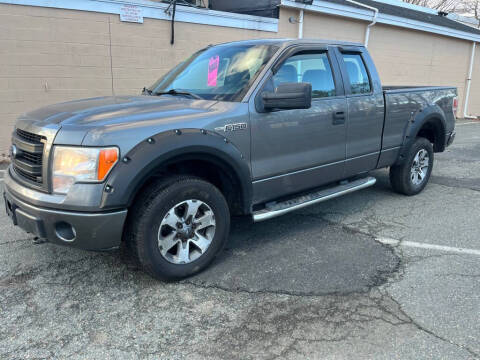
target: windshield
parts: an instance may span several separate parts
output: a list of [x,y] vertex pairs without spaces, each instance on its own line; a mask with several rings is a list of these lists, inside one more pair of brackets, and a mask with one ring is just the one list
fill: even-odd
[[240,101],[263,68],[278,48],[272,45],[237,45],[227,44],[207,48],[194,54],[184,62],[180,63],[148,89],[152,95],[171,91],[191,93],[203,99],[226,101]]

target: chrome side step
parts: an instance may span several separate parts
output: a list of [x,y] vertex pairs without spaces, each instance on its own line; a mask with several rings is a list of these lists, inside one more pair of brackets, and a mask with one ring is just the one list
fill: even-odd
[[273,218],[290,212],[296,210],[334,198],[359,190],[372,186],[376,183],[376,179],[373,177],[366,177],[368,178],[359,179],[330,188],[321,190],[295,198],[281,202],[276,203],[263,209],[253,213],[253,221],[258,222]]

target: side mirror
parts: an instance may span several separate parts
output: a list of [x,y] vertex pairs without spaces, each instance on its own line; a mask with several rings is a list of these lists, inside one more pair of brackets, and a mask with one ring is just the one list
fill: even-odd
[[281,109],[285,110],[292,109],[307,109],[311,107],[312,93],[312,88],[310,83],[282,83],[276,88],[274,92],[266,92],[262,93],[263,106],[266,110],[277,109]]

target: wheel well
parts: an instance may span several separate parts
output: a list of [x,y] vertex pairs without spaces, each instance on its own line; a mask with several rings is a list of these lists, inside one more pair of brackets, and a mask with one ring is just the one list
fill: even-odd
[[143,188],[148,187],[150,183],[158,178],[173,174],[180,175],[188,175],[198,177],[215,185],[222,193],[225,197],[229,206],[232,215],[240,215],[244,213],[244,198],[240,180],[230,165],[221,160],[208,157],[200,157],[197,155],[188,156],[188,155],[170,160],[156,168],[144,181],[143,184],[136,194],[141,194]]
[[417,134],[417,137],[421,137],[425,138],[430,141],[433,145],[435,152],[442,152],[445,148],[445,144],[444,127],[442,123],[439,119],[431,119],[422,126]]

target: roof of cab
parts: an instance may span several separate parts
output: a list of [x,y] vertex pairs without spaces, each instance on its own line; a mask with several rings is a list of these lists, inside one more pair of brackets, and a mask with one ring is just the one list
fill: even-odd
[[217,45],[228,45],[232,44],[245,45],[275,45],[281,47],[293,45],[307,44],[322,45],[328,46],[328,45],[351,46],[360,47],[365,45],[360,43],[341,41],[335,40],[317,39],[307,38],[301,39],[286,38],[282,39],[259,39],[245,40],[223,43]]

